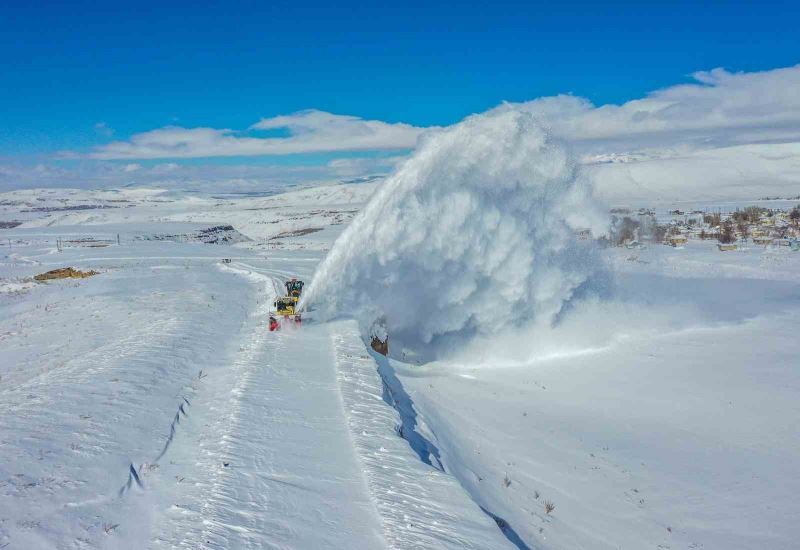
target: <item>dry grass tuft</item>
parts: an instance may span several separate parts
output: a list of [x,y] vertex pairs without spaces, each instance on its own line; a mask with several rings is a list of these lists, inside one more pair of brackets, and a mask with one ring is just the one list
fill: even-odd
[[85,272],[69,267],[57,269],[33,276],[36,281],[43,281],[70,278],[87,278],[98,274],[100,273],[92,270]]

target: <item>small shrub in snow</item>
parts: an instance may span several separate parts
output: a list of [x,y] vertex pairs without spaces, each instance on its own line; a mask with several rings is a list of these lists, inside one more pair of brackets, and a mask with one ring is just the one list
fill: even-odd
[[636,239],[638,233],[641,225],[638,221],[634,220],[629,217],[624,217],[620,220],[616,216],[612,216],[611,235],[613,245],[620,246]]
[[728,219],[723,225],[721,232],[718,238],[719,242],[723,244],[727,244],[735,242],[735,237],[733,225]]
[[649,230],[646,235],[649,236],[652,241],[658,243],[664,242],[667,234],[668,228],[666,225],[661,225],[654,223],[649,227]]
[[705,224],[709,225],[711,227],[718,227],[721,222],[721,214],[717,213],[713,213],[711,214],[707,214],[703,216],[703,220]]
[[796,206],[790,211],[789,218],[794,226],[800,226],[800,206]]
[[544,507],[546,514],[550,515],[552,511],[553,512],[555,508],[555,504],[548,500],[544,502]]

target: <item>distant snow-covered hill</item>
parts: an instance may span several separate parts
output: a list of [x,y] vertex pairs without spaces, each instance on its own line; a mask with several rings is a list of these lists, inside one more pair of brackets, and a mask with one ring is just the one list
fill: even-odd
[[252,240],[268,242],[306,235],[302,247],[326,248],[335,237],[327,228],[349,222],[378,186],[378,180],[365,183],[340,184],[295,190],[270,196],[245,196],[233,198],[223,198],[202,194],[150,188],[128,188],[108,190],[59,189],[36,189],[12,191],[0,194],[0,222],[21,228],[124,224],[179,223],[209,226],[230,225],[239,233]]

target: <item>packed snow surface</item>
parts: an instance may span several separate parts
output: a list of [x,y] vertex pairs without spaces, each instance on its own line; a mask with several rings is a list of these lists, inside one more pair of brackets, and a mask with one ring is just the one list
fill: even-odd
[[314,306],[323,319],[343,314],[355,315],[367,330],[377,319],[383,321],[394,342],[415,352],[437,356],[472,339],[535,323],[550,324],[576,294],[592,290],[602,270],[590,245],[575,240],[576,229],[590,227],[602,232],[603,222],[571,156],[528,114],[510,109],[471,117],[426,139],[413,156],[388,179],[340,237],[318,269],[303,303]]
[[[129,224],[16,228],[4,233],[0,269],[0,371],[0,547],[8,550],[93,548],[130,549],[348,548],[369,550],[387,548],[511,549],[495,523],[473,502],[455,478],[423,464],[397,432],[398,414],[382,397],[382,382],[352,320],[334,325],[309,322],[296,330],[267,331],[268,310],[286,278],[308,279],[321,253],[297,248],[304,236],[266,251],[252,241],[218,245],[190,241],[137,239],[137,235],[173,233],[175,223]],[[101,272],[93,278],[32,282],[32,275],[67,265]],[[121,234],[120,243],[92,246],[110,232]],[[57,248],[66,233],[72,245]]]
[[[800,374],[796,344],[800,321],[800,254],[789,247],[741,244],[737,251],[720,252],[713,242],[691,239],[683,246],[613,247],[596,252],[603,261],[587,267],[607,266],[615,276],[603,299],[568,299],[552,325],[522,323],[519,329],[485,334],[444,360],[421,364],[418,357],[387,359],[366,348],[356,321],[323,322],[312,310],[297,330],[267,331],[267,312],[287,277],[308,278],[375,186],[332,186],[265,197],[220,198],[158,191],[22,191],[0,195],[0,220],[23,222],[0,233],[0,549],[143,548],[553,549],[796,549],[798,539]],[[65,266],[100,272],[91,278],[36,282],[33,275]],[[675,204],[684,210],[730,210],[754,204],[791,209],[797,200],[748,203]],[[210,243],[190,236],[227,224],[249,238]],[[417,319],[437,315],[433,305],[420,303]]]
[[[800,253],[784,248],[747,247],[730,253],[718,251],[710,242],[691,242],[682,249],[660,246],[634,251],[618,248],[605,251],[618,279],[614,300],[582,304],[554,329],[539,332],[539,355],[531,361],[514,356],[518,343],[508,339],[472,352],[480,357],[480,366],[456,359],[419,366],[391,361],[396,373],[448,472],[457,477],[479,504],[505,519],[531,548],[566,549],[670,548],[675,549],[795,549],[800,538],[797,465],[800,460],[800,390],[796,340],[800,323]],[[546,502],[556,507],[548,513]]]

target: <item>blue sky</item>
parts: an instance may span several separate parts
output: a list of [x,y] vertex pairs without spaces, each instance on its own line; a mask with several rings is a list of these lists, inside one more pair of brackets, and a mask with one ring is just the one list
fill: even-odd
[[[566,92],[586,98],[595,105],[626,102],[665,87],[689,81],[691,72],[719,67],[747,72],[790,66],[800,61],[800,5],[796,2],[564,2],[560,3],[504,2],[430,3],[256,2],[229,1],[209,6],[201,2],[181,3],[6,3],[0,25],[0,158],[13,161],[52,159],[60,151],[82,151],[163,127],[234,129],[242,136],[280,136],[284,129],[261,131],[250,127],[259,120],[309,109],[419,127],[450,124],[506,100],[517,102]],[[277,163],[289,162],[280,155],[269,155]]]

